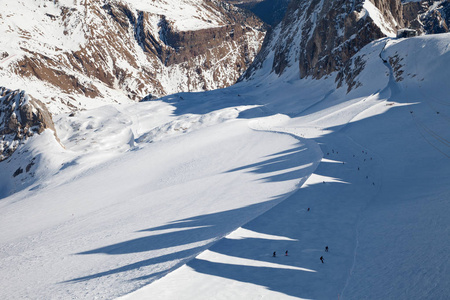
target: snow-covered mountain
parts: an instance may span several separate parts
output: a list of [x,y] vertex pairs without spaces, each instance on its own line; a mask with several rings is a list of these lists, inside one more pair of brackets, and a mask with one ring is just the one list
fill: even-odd
[[[450,33],[396,39],[396,27],[407,26],[403,5],[396,1],[354,2],[355,6],[325,0],[321,2],[292,2],[283,21],[266,40],[262,53],[245,78],[232,87],[206,92],[180,93],[138,103],[115,103],[72,113],[54,113],[53,119],[59,142],[50,129],[30,137],[8,158],[0,164],[0,298],[11,299],[121,298],[134,299],[444,299],[450,294],[448,241],[450,185],[450,97]],[[25,99],[24,93],[4,89],[16,99]],[[444,3],[435,3],[434,7],[443,16]]]
[[319,79],[333,72],[342,70],[350,58],[370,42],[385,36],[395,36],[396,29],[403,25],[401,1],[397,0],[389,0],[372,2],[363,0],[348,2],[330,0],[328,1],[295,1],[291,2],[285,17],[280,25],[272,32],[253,67],[248,70],[246,77],[250,76],[264,63],[272,63],[272,71],[279,75],[288,70],[292,73],[295,68],[294,75],[304,78],[308,76]]
[[10,89],[23,89],[30,95],[48,105],[51,112],[69,111],[78,108],[88,108],[106,101],[124,102],[128,99],[139,100],[145,97],[158,97],[172,93],[186,91],[200,91],[226,87],[234,83],[251,62],[259,49],[265,34],[262,22],[249,13],[220,1],[186,0],[167,1],[115,0],[94,1],[90,0],[63,0],[55,1],[33,0],[4,3],[0,17],[2,37],[0,41],[0,79],[3,85]]
[[[43,109],[55,114],[96,107],[108,103],[123,103],[185,91],[201,91],[226,87],[234,83],[250,64],[259,50],[265,35],[265,27],[257,17],[245,11],[220,1],[187,0],[167,1],[149,1],[135,0],[119,1],[67,0],[53,1],[33,0],[4,3],[0,16],[0,86],[13,90],[19,90],[44,104]],[[2,110],[14,110],[3,100]],[[10,153],[0,149],[0,155],[7,157]]]
[[372,1],[366,0],[347,2],[329,0],[331,1],[292,1],[282,22],[267,38],[264,46],[257,58],[242,79],[249,78],[265,64],[267,66],[260,72],[267,73],[267,67],[279,75],[289,71],[293,77],[305,78],[309,76],[319,79],[329,75],[334,72],[339,72],[337,79],[337,87],[345,83],[350,91],[357,84],[354,80],[355,76],[364,68],[361,61],[356,61],[354,56],[365,46],[371,42],[383,37],[395,37],[397,30],[406,27],[415,28],[419,33],[439,33],[448,32],[448,1],[401,2],[400,0],[386,0]]

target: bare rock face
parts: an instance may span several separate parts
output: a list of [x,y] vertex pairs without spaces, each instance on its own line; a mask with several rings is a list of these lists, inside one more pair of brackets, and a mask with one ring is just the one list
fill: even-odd
[[19,145],[21,141],[25,140],[35,134],[39,134],[48,128],[55,131],[53,122],[50,114],[41,102],[33,99],[22,90],[11,90],[4,87],[0,87],[0,138],[0,161],[9,157]]
[[[352,56],[370,42],[384,36],[388,33],[394,33],[397,26],[402,23],[401,12],[401,4],[399,0],[377,0],[370,4],[380,11],[384,17],[382,27],[371,17],[368,11],[364,6],[364,1],[357,1],[353,2],[329,0],[321,1],[315,0],[310,2],[308,1],[292,2],[289,10],[294,13],[282,22],[281,34],[289,37],[284,44],[277,48],[275,54],[274,69],[278,74],[282,73],[285,67],[291,63],[286,59],[293,54],[286,55],[289,44],[298,42],[299,46],[297,57],[301,78],[311,76],[318,79],[335,71],[342,69]],[[301,26],[291,25],[302,19]],[[295,39],[301,34],[302,39]],[[291,35],[292,30],[297,35]]]
[[417,29],[421,33],[427,34],[449,32],[450,17],[450,1],[437,1],[407,2],[403,3],[399,0],[357,0],[353,1],[333,0],[301,0],[291,1],[283,21],[267,35],[261,51],[257,58],[240,80],[249,79],[261,70],[263,65],[272,64],[272,72],[282,76],[289,68],[289,74],[294,74],[293,67],[300,78],[311,77],[317,79],[335,73],[337,87],[347,84],[347,92],[359,86],[355,79],[365,66],[364,59],[356,55],[365,46],[375,40],[385,37],[395,37],[398,29],[406,27]]
[[349,68],[350,59],[367,44],[386,35],[395,36],[396,29],[403,27],[403,9],[400,0],[349,1],[337,0],[316,0],[304,1],[292,1],[282,22],[267,38],[260,54],[242,79],[251,77],[260,67],[265,60],[273,55],[272,71],[279,75],[283,74],[287,68],[298,67],[299,78],[310,77],[318,79],[337,71],[342,71]]
[[404,18],[408,27],[418,30],[420,32],[418,33],[433,34],[449,32],[450,22],[450,1],[433,1],[425,0],[427,1],[415,2],[410,2],[404,3]]

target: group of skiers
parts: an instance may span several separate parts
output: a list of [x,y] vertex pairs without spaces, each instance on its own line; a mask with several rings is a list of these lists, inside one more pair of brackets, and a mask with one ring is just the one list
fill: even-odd
[[[275,257],[276,257],[276,251],[274,251],[272,256]],[[285,251],[285,256],[288,256],[288,250]]]
[[[321,257],[319,258],[322,263],[324,263],[324,258],[323,256],[319,256]],[[327,245],[325,248],[325,252],[329,253],[329,248]],[[338,152],[333,149],[332,150],[333,155],[334,153],[338,154],[340,152]],[[363,149],[362,153],[367,155],[368,154],[366,150],[365,152]],[[288,250],[285,251],[285,256],[288,256]],[[276,251],[273,252],[273,257],[276,257]],[[310,211],[310,207],[308,207],[307,209],[308,213]],[[357,170],[360,171],[360,167],[358,165]],[[354,155],[353,153],[353,157],[356,157],[355,153]],[[370,160],[373,160],[372,156],[371,158],[370,156]],[[370,177],[366,176],[366,180],[367,179]],[[329,151],[327,154],[328,155],[330,155]],[[372,182],[373,185],[376,185],[374,184],[376,183]],[[325,184],[325,181],[322,182]],[[366,161],[366,159],[363,160]],[[344,161],[343,164],[345,164]]]
[[[323,264],[324,263],[324,259],[322,255],[320,258],[320,260]],[[328,252],[329,250],[328,246],[325,247],[325,252]],[[272,257],[276,257],[276,251],[274,251]],[[288,256],[288,250],[285,251],[285,256]]]
[[[322,263],[324,263],[324,259],[322,255],[320,258],[320,259]],[[325,248],[325,252],[328,252],[329,249],[327,245]]]

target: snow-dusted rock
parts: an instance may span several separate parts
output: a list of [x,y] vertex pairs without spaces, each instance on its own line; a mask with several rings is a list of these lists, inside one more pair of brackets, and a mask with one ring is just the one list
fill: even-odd
[[315,1],[295,1],[291,2],[285,17],[279,26],[268,36],[260,53],[242,79],[250,78],[259,71],[262,75],[267,73],[267,68],[278,75],[289,73],[298,78],[310,77],[318,79],[337,72],[336,82],[338,87],[346,84],[349,92],[359,84],[353,80],[364,67],[364,63],[360,56],[354,56],[365,46],[374,41],[383,37],[395,37],[398,29],[405,27],[412,27],[423,33],[439,33],[448,31],[449,1],[430,1],[403,3],[399,0],[357,0],[350,2],[346,2],[331,0]]
[[0,87],[0,135],[3,137],[0,141],[0,161],[9,157],[19,145],[21,141],[25,140],[36,133],[40,133],[49,128],[55,131],[53,122],[50,114],[42,103],[38,100],[33,99],[22,90],[11,90],[4,87]]
[[264,39],[265,29],[262,22],[252,14],[220,1],[187,0],[167,1],[153,1],[121,0],[95,1],[91,0],[29,1],[21,0],[5,4],[0,15],[0,31],[3,35],[0,41],[0,77],[2,84],[14,89],[25,87],[29,94],[49,105],[52,112],[68,111],[78,108],[90,108],[99,98],[100,104],[142,99],[147,96],[156,97],[183,91],[200,91],[226,87],[234,83],[252,61]]

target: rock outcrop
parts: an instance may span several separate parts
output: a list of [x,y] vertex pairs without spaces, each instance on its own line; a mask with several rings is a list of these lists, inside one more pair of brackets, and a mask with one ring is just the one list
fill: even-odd
[[0,161],[6,159],[14,152],[21,142],[37,133],[38,134],[48,128],[55,131],[54,125],[50,114],[42,103],[38,100],[33,99],[22,90],[11,90],[4,87],[0,87],[0,136],[2,137],[0,141]]
[[449,32],[450,20],[450,1],[430,1],[415,2],[410,2],[404,3],[404,18],[408,27],[418,30],[420,32],[418,33],[433,34]]

